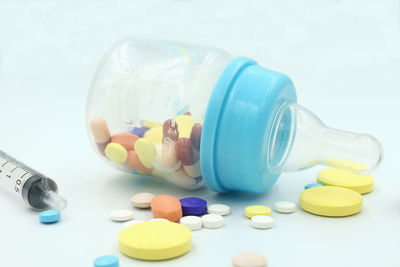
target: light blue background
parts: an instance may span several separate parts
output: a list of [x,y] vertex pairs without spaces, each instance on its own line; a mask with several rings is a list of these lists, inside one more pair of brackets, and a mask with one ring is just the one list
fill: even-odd
[[[232,206],[232,214],[226,218],[224,229],[214,230],[203,229],[193,233],[193,250],[183,257],[165,262],[144,262],[132,260],[120,255],[121,266],[230,266],[231,258],[239,252],[252,251],[266,255],[272,267],[398,266],[400,237],[399,158],[400,100],[400,1],[281,1],[185,0],[107,1],[4,1],[0,1],[0,148],[56,180],[62,193],[69,201],[69,206],[60,223],[53,225],[41,225],[36,214],[6,193],[0,193],[0,241],[1,265],[11,267],[48,267],[91,266],[94,257],[111,253],[119,255],[117,237],[121,225],[108,220],[108,211],[117,208],[130,208],[129,197],[135,193],[149,191],[155,194],[170,194],[177,197],[200,196],[212,203],[224,203]],[[104,52],[116,41],[128,35],[136,35],[173,39],[217,46],[225,49],[234,56],[248,56],[268,68],[286,73],[292,78],[298,91],[299,103],[313,110],[330,126],[357,132],[367,132],[379,138],[385,149],[385,163],[376,174],[375,192],[365,196],[363,213],[352,217],[335,219],[314,216],[301,211],[291,215],[273,214],[276,224],[273,229],[262,231],[251,228],[243,213],[246,206],[252,204],[272,205],[279,200],[297,201],[304,185],[314,181],[318,168],[292,174],[284,174],[270,192],[263,194],[235,193],[221,195],[205,190],[188,192],[152,179],[134,179],[107,166],[97,158],[87,140],[84,118],[86,93],[97,64]],[[149,211],[133,210],[138,219],[150,218]]]

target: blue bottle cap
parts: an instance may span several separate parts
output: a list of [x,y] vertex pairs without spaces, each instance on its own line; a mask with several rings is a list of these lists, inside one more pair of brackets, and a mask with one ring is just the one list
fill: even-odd
[[297,102],[296,93],[292,81],[286,75],[266,69],[260,66],[253,60],[241,57],[234,60],[227,66],[218,81],[211,95],[205,115],[202,133],[200,160],[204,181],[209,189],[219,192],[227,192],[233,190],[256,192],[264,192],[272,186],[280,174],[272,172],[267,163],[268,142],[271,131],[273,120],[279,106],[285,101]]

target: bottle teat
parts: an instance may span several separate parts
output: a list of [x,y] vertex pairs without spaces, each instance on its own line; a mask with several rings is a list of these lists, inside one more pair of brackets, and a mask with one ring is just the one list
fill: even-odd
[[382,161],[383,155],[383,151],[382,147],[376,138],[365,134],[359,134],[332,129],[324,125],[320,119],[307,109],[294,103],[288,102],[284,102],[280,107],[274,119],[268,147],[268,164],[271,170],[277,173],[295,171],[311,167],[318,164],[323,164],[328,166],[347,170],[359,173],[368,173],[379,166]]

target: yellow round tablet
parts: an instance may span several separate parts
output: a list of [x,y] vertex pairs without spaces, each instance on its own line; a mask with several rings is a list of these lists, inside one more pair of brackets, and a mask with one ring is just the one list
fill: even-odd
[[320,186],[310,188],[304,191],[300,195],[300,207],[304,210],[311,213],[318,215],[332,217],[339,217],[352,215],[360,212],[362,208],[362,196],[358,193],[352,190],[346,188],[333,186]]
[[145,132],[143,137],[147,140],[151,142],[153,144],[159,144],[162,142],[163,132],[163,128],[159,126],[159,127],[150,128],[150,129]]
[[348,188],[353,190],[361,194],[364,194],[372,191],[374,187],[374,176],[370,175],[362,175],[356,174],[352,172],[339,169],[330,168],[320,172],[317,176],[318,183],[325,185],[329,185]]
[[140,138],[135,142],[134,147],[136,153],[138,157],[141,162],[146,168],[151,169],[152,167],[152,163],[155,157],[157,152],[155,147],[153,143],[152,143],[148,140],[144,138]]
[[270,216],[271,214],[271,210],[269,207],[261,205],[253,205],[255,206],[250,206],[246,207],[245,212],[246,217],[248,218],[252,218],[253,216],[260,215],[265,215]]
[[105,154],[111,161],[119,163],[123,163],[126,162],[128,155],[128,153],[125,147],[120,144],[116,143],[108,143],[106,147],[104,152]]
[[191,249],[192,241],[192,235],[190,230],[186,227],[177,223],[162,221],[147,221],[149,222],[138,223],[123,229],[119,234],[119,246],[121,253],[122,253],[129,257],[145,260],[163,260],[177,257],[186,253]]

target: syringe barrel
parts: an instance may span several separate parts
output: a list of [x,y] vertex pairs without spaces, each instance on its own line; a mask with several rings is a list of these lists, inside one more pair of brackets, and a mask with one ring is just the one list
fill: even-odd
[[27,204],[35,209],[42,210],[48,208],[48,205],[42,201],[42,195],[44,191],[52,191],[56,192],[58,191],[56,183],[51,179],[43,175],[0,150],[0,186],[6,190],[11,192],[14,196],[24,200]]

